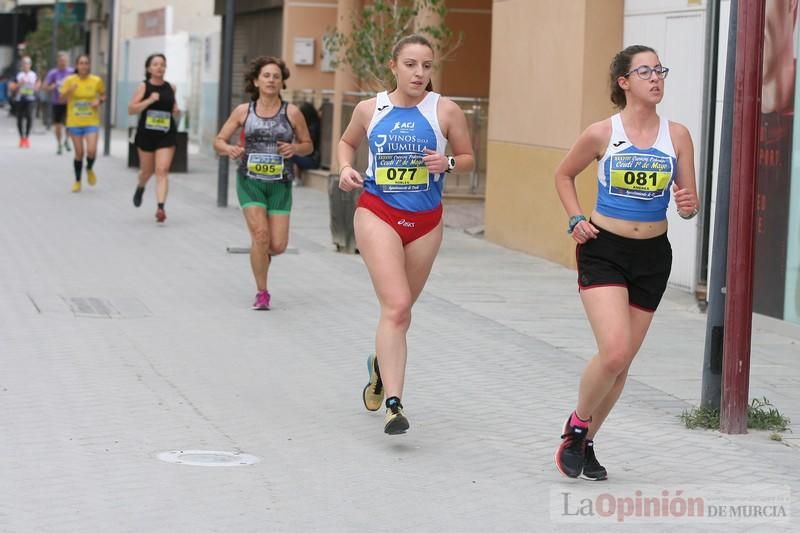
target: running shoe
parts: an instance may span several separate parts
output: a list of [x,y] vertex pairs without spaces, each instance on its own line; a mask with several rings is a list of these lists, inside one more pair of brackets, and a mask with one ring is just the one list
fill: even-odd
[[93,186],[96,184],[97,178],[95,172],[91,169],[86,169],[87,176],[88,185]]
[[19,140],[19,148],[24,148],[25,146],[25,139],[21,137]]
[[68,140],[65,140],[64,143],[64,147],[68,153],[69,152],[71,151],[71,148]]
[[79,181],[74,181],[72,187],[71,191],[74,193],[77,193],[81,191],[81,182]]
[[391,435],[403,434],[409,429],[410,425],[408,420],[403,412],[403,407],[398,397],[394,396],[386,399],[386,411],[384,432]]
[[155,216],[157,223],[162,223],[167,219],[166,214],[164,209],[160,208],[158,208]]
[[135,193],[133,197],[133,205],[136,207],[140,207],[142,203],[143,194],[145,190],[143,187],[141,187],[137,186]]
[[30,143],[29,138],[25,137],[26,138],[23,138],[24,145],[22,145],[26,148],[30,148]]
[[599,463],[594,453],[593,440],[587,440],[586,441],[585,454],[585,460],[581,476],[581,478],[594,481],[607,480],[607,470]]
[[253,310],[270,310],[270,295],[268,291],[264,290],[265,291],[258,291],[256,297],[255,301],[252,306]]
[[381,406],[383,402],[384,392],[382,383],[379,371],[377,358],[375,354],[370,354],[367,360],[369,376],[369,383],[364,387],[362,395],[363,401],[365,406],[368,411],[377,411]]
[[57,155],[62,155],[62,147],[60,143],[57,148]]
[[577,426],[571,426],[570,422],[572,414],[571,413],[566,422],[561,436],[562,441],[555,453],[555,462],[558,469],[563,475],[573,478],[577,478],[582,472],[585,461],[585,441],[588,428],[584,428]]

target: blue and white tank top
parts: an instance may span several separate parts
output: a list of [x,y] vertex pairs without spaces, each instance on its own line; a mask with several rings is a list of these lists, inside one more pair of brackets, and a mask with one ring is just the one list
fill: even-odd
[[388,204],[395,208],[413,212],[427,211],[438,207],[441,202],[445,173],[431,174],[423,162],[425,148],[444,154],[447,144],[438,122],[437,107],[440,95],[430,91],[419,104],[413,107],[394,107],[386,91],[377,94],[375,111],[367,131],[369,147],[369,160],[364,186],[366,191],[379,197]]
[[671,186],[677,172],[677,160],[669,129],[669,121],[661,116],[657,139],[652,147],[644,149],[634,146],[627,137],[619,113],[611,116],[612,132],[607,149],[598,166],[598,196],[595,209],[599,213],[610,217],[633,221],[659,221],[666,218],[666,210],[669,203]]
[[288,118],[288,102],[282,102],[278,112],[271,117],[262,117],[256,114],[256,102],[251,102],[241,132],[241,139],[244,147],[244,151],[239,168],[239,172],[242,176],[261,181],[289,181],[293,179],[293,164],[283,158],[278,151],[277,141],[291,143],[294,139],[294,129]]

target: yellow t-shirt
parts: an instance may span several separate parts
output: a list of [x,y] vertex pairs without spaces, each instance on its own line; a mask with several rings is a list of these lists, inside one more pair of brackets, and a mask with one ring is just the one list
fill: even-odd
[[91,103],[105,93],[104,83],[100,77],[91,74],[83,79],[76,74],[72,74],[64,79],[60,89],[61,94],[66,95],[70,87],[77,85],[76,89],[67,98],[67,112],[66,127],[100,126],[99,105],[92,108]]

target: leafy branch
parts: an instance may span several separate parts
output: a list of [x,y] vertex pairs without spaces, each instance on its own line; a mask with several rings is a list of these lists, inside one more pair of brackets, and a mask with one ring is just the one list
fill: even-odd
[[[348,36],[331,28],[323,37],[323,44],[333,58],[332,62],[333,66],[348,65],[364,89],[378,90],[392,85],[393,77],[389,64],[393,45],[403,37],[413,33],[422,34],[430,40],[437,57],[437,66],[460,46],[463,37],[462,33],[455,38],[444,22],[448,10],[444,0],[374,0],[371,5],[367,5],[353,15],[352,31]],[[431,24],[418,24],[420,15],[429,14],[439,23]]]

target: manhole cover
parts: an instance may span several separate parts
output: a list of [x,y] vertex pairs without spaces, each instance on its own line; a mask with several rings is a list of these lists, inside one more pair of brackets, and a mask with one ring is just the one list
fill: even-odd
[[197,450],[175,450],[159,453],[157,457],[161,460],[169,463],[190,465],[197,466],[232,466],[249,465],[257,463],[261,460],[257,457],[249,454],[220,451]]

